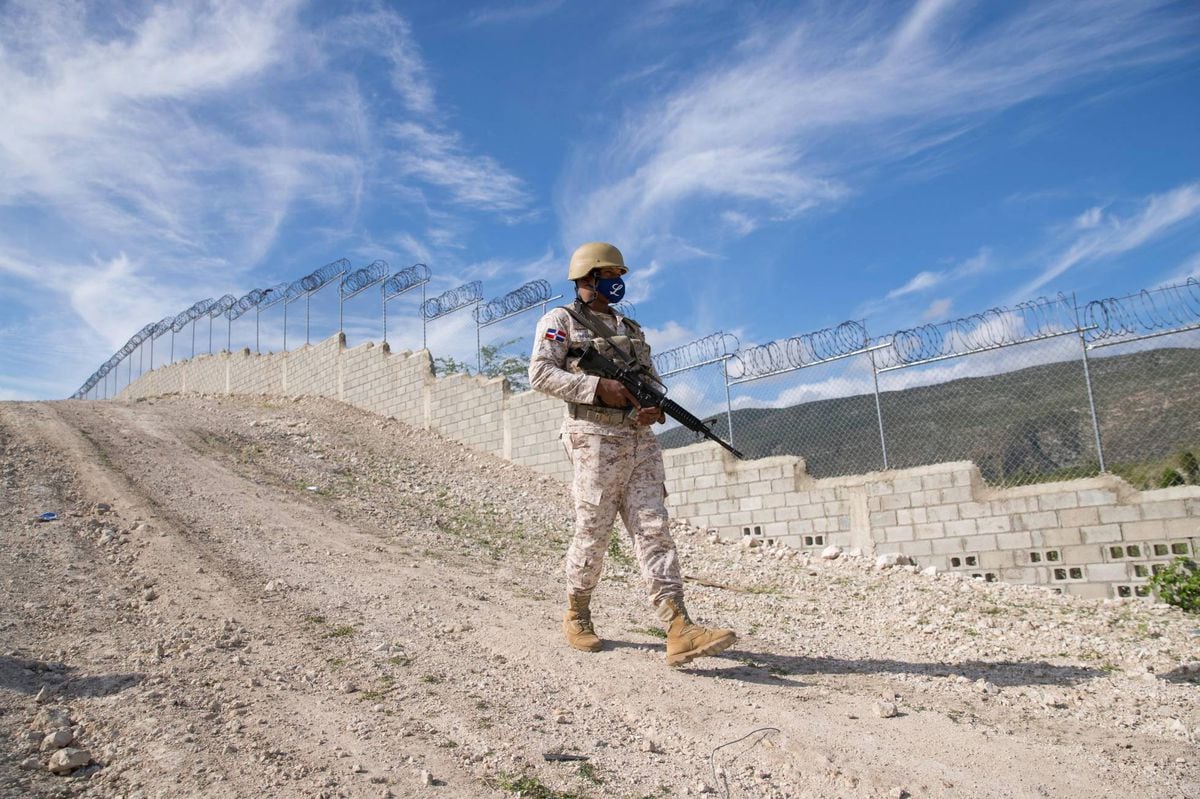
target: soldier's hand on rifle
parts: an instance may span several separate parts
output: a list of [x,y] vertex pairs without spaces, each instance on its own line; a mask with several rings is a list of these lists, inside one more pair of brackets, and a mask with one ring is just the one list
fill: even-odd
[[660,407],[644,407],[638,409],[637,420],[638,426],[648,426],[657,423],[661,423],[665,421],[665,414]]
[[640,405],[632,394],[624,384],[617,380],[605,378],[600,378],[596,390],[596,399],[605,406],[616,408],[622,408],[632,406],[640,409]]

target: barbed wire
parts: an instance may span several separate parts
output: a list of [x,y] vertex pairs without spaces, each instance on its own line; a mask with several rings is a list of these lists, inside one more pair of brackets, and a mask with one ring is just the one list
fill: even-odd
[[238,300],[227,312],[228,317],[231,321],[239,318],[251,309],[259,306],[266,297],[269,290],[253,289]]
[[814,363],[845,356],[864,349],[868,346],[869,338],[865,327],[860,321],[846,321],[836,326],[737,351],[730,359],[728,376],[732,379],[754,378],[805,367]]
[[740,343],[734,334],[716,332],[681,346],[666,350],[654,356],[653,361],[656,369],[661,375],[680,371],[729,356],[739,349]]
[[1088,303],[1083,312],[1085,336],[1089,342],[1143,336],[1174,328],[1200,323],[1200,281],[1190,276],[1186,281],[1121,297],[1094,300]]
[[174,317],[171,327],[172,332],[178,333],[188,324],[206,313],[216,301],[212,298],[208,298],[197,302]]
[[288,299],[288,293],[291,283],[284,281],[263,291],[264,296],[259,303],[260,310],[265,310],[280,302]]
[[545,302],[550,298],[552,290],[549,281],[539,279],[527,283],[501,297],[495,298],[475,307],[474,318],[478,324],[485,325]]
[[443,316],[467,305],[482,299],[481,281],[473,281],[456,288],[449,290],[438,296],[427,300],[422,306],[422,314],[427,321]]
[[362,290],[367,287],[382,280],[387,277],[390,268],[387,262],[383,260],[377,260],[369,265],[356,270],[345,277],[342,281],[340,289],[343,295],[350,295]]
[[238,298],[231,294],[226,294],[216,301],[207,312],[207,316],[214,318],[225,314],[238,302]]
[[429,279],[431,274],[429,268],[424,263],[418,263],[397,272],[384,282],[382,288],[385,298],[389,299],[410,289]]
[[324,265],[298,281],[304,292],[309,293],[315,292],[334,279],[344,274],[349,270],[351,265],[349,260],[344,257]]
[[911,365],[922,362],[972,353],[1045,338],[1077,329],[1076,311],[1073,299],[1061,294],[1054,299],[1042,298],[1007,307],[998,307],[957,319],[898,331],[890,336],[891,347],[881,351],[878,361],[883,368]]

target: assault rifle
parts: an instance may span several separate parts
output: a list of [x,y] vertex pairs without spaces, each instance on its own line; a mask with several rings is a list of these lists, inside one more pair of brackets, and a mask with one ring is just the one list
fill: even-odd
[[720,445],[739,459],[746,460],[744,455],[719,437],[702,421],[665,395],[666,391],[645,375],[641,367],[625,368],[598,352],[594,346],[588,344],[579,362],[579,367],[585,372],[621,382],[642,407],[660,407],[666,414],[687,428]]

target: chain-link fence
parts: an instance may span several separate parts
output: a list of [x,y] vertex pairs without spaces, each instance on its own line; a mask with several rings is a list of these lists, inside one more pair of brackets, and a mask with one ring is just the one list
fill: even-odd
[[[1189,281],[1081,305],[1062,295],[873,338],[860,321],[732,352],[707,374],[698,367],[663,371],[673,399],[714,419],[713,427],[750,457],[786,454],[803,456],[811,475],[824,477],[961,460],[973,460],[991,485],[1019,485],[1113,471],[1140,487],[1196,482],[1200,449],[1200,282]],[[665,447],[684,446],[697,440],[689,430],[666,429],[660,437]]]

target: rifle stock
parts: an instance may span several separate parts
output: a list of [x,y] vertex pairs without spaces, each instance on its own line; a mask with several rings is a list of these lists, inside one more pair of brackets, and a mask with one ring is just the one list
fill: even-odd
[[646,380],[640,369],[623,368],[596,350],[594,346],[588,345],[578,363],[585,372],[620,381],[637,400],[642,407],[660,407],[664,413],[677,421],[685,427],[718,444],[742,461],[746,456],[719,437],[702,421],[677,403],[667,397],[665,391]]

